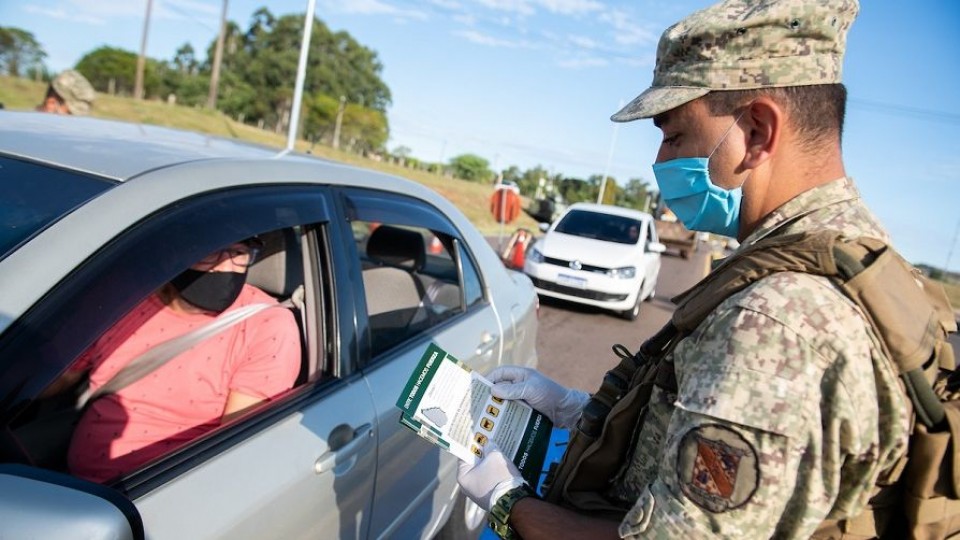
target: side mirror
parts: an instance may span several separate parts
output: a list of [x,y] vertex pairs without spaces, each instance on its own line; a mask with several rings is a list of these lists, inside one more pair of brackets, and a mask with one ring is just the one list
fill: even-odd
[[74,538],[140,540],[145,538],[143,524],[135,505],[116,490],[64,474],[17,464],[0,464],[0,520],[2,524],[4,538]]
[[538,227],[541,232],[546,233],[549,228],[551,224],[549,223],[539,223]]
[[660,242],[654,242],[650,241],[652,242],[648,242],[646,248],[647,252],[654,253],[663,254],[666,250],[666,245]]

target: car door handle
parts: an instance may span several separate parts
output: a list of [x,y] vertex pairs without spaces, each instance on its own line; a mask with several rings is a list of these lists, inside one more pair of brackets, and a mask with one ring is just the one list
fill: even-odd
[[330,450],[322,455],[316,462],[315,467],[316,473],[320,474],[331,471],[338,465],[344,463],[357,454],[373,436],[373,428],[371,424],[367,423],[355,429],[351,429],[347,424],[342,424],[333,429],[329,438]]
[[476,356],[482,356],[490,353],[497,344],[499,336],[485,331],[482,335],[480,344],[476,350]]

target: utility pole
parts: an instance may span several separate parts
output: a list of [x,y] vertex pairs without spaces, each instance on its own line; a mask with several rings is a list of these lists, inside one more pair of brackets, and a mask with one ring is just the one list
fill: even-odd
[[134,98],[140,101],[144,96],[144,78],[145,60],[149,23],[153,0],[147,0],[146,13],[143,28],[140,52],[137,63],[135,79]]
[[207,107],[212,110],[216,110],[220,70],[226,31],[226,18],[227,14],[228,0],[223,0],[219,33],[216,44],[211,76]]
[[952,257],[955,245],[956,245],[958,237],[960,237],[960,221],[959,219],[952,240],[951,240],[943,270],[946,275],[950,273],[949,267]]
[[[606,184],[610,166],[616,143],[619,125],[619,123],[614,123],[612,138],[604,171],[601,181],[601,183],[598,195],[597,204],[602,204]],[[622,109],[623,105],[623,100],[621,100],[618,110]]]
[[308,0],[307,12],[305,16],[305,26],[302,40],[295,88],[287,142],[286,151],[293,151],[299,125],[299,121],[303,92],[303,87],[305,83],[305,75],[310,42],[314,18],[316,0]]
[[339,105],[337,114],[335,122],[335,128],[333,137],[332,146],[335,150],[339,148],[339,142],[341,130],[342,120],[343,115],[345,107],[345,96],[341,95],[339,99]]

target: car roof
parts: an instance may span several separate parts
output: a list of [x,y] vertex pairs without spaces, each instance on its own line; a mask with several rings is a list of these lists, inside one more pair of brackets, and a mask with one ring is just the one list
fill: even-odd
[[270,158],[279,155],[278,149],[191,132],[157,126],[84,117],[59,115],[33,112],[16,112],[0,111],[0,152],[60,167],[89,173],[119,181],[124,181],[146,171],[184,162],[216,158]]
[[575,210],[580,210],[628,217],[640,220],[645,220],[652,219],[651,215],[635,209],[611,205],[581,202],[572,204],[568,207],[567,212]]

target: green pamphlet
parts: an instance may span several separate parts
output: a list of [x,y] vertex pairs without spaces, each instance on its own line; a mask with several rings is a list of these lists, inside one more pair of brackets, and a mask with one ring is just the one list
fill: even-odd
[[522,401],[498,399],[491,394],[492,383],[446,352],[435,344],[430,344],[408,381],[396,404],[401,410],[400,422],[422,437],[448,451],[463,461],[474,462],[483,456],[484,447],[492,440],[505,455],[511,457],[525,479],[535,488],[540,476],[552,429],[552,423],[547,417]]

